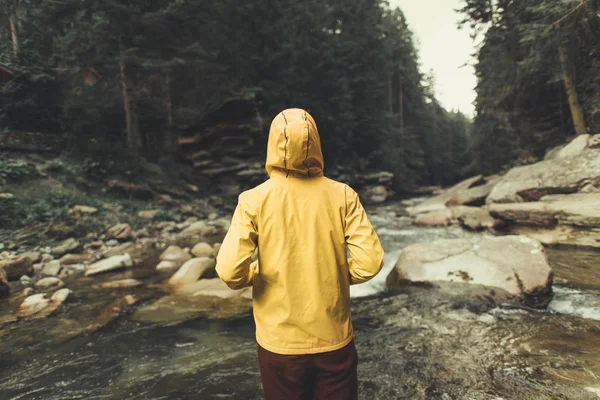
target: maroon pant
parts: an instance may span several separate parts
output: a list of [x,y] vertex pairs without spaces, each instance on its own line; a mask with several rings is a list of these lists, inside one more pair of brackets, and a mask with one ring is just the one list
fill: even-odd
[[354,340],[343,348],[335,351],[317,354],[303,355],[284,355],[273,353],[258,345],[258,357],[263,389],[265,400],[358,400],[357,369],[358,359]]

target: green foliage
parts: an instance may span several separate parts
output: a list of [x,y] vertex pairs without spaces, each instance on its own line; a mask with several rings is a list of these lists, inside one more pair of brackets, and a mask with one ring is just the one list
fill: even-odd
[[[476,155],[474,168],[482,172],[489,173],[499,171],[503,166],[514,163],[520,159],[542,158],[548,149],[562,143],[575,134],[563,73],[566,67],[572,71],[588,130],[593,133],[600,130],[600,76],[597,71],[600,66],[598,3],[594,0],[537,0],[521,1],[499,0],[464,0],[465,21],[477,32],[484,34],[484,40],[477,56],[476,72],[478,79],[476,107],[477,111],[473,128],[473,151]],[[559,47],[565,48],[569,58],[568,65],[563,65],[558,56]]]
[[174,221],[175,217],[173,213],[169,211],[165,210],[160,210],[153,218],[154,223],[155,222],[166,221]]
[[104,181],[114,169],[115,163],[113,160],[105,159],[96,159],[86,158],[81,165],[82,171],[85,177],[98,181]]
[[4,160],[0,160],[0,183],[5,184],[11,182],[17,182],[22,181],[35,175],[35,168],[28,164],[24,162],[17,162]]
[[[165,153],[174,134],[195,124],[223,98],[245,87],[260,87],[266,106],[266,121],[284,108],[299,107],[309,110],[318,122],[328,166],[339,164],[358,169],[393,168],[403,186],[432,182],[447,184],[458,178],[465,162],[458,144],[464,142],[467,126],[438,105],[430,85],[419,69],[418,53],[403,13],[378,0],[310,0],[299,2],[267,0],[206,2],[198,0],[154,0],[142,2],[67,0],[36,3],[31,0],[0,0],[0,52],[6,56],[0,60],[14,67],[18,76],[5,90],[7,95],[1,105],[3,122],[13,128],[68,132],[71,145],[85,152],[110,154],[126,148],[125,103],[129,104],[129,122],[140,130],[141,154],[155,160]],[[12,47],[6,24],[10,16],[18,20],[21,49],[18,55],[11,55]],[[100,180],[111,168],[91,162],[82,166],[85,177]]]

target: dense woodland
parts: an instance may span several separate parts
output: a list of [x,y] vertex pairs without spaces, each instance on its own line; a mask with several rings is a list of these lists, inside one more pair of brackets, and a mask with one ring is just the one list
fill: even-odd
[[418,53],[403,13],[377,0],[338,0],[293,2],[269,0],[208,2],[199,0],[107,1],[62,1],[2,0],[0,22],[1,63],[15,72],[15,78],[3,87],[2,123],[5,128],[68,135],[71,146],[85,152],[102,149],[109,154],[124,154],[116,149],[125,149],[129,158],[141,157],[153,160],[177,156],[176,136],[181,132],[193,128],[226,97],[242,92],[259,92],[265,138],[269,119],[285,107],[307,108],[318,121],[329,167],[340,165],[358,170],[389,169],[395,172],[398,186],[419,183],[449,184],[461,177],[461,171],[468,162],[468,138],[470,122],[462,114],[445,111],[435,99],[432,77],[426,76],[419,69]]
[[268,120],[284,107],[305,107],[315,116],[322,134],[328,168],[339,165],[362,171],[387,169],[394,172],[398,189],[420,184],[448,184],[475,172],[493,173],[514,162],[542,157],[545,150],[575,135],[599,128],[600,95],[598,6],[596,0],[465,0],[463,27],[474,30],[481,42],[475,57],[479,85],[474,127],[464,115],[443,109],[435,98],[434,77],[421,72],[417,49],[403,12],[377,0],[310,0],[302,2],[268,0],[207,2],[199,0],[63,1],[0,0],[0,66],[15,76],[2,86],[0,125],[4,130],[41,132],[68,137],[68,148],[79,154],[154,161],[180,159],[177,137],[196,127],[229,96],[258,92],[257,113],[264,122],[262,133],[266,139]]
[[474,29],[481,42],[478,49],[476,70],[478,78],[476,112],[473,129],[473,142],[474,168],[485,173],[495,172],[516,162],[529,162],[543,157],[546,150],[562,143],[575,135],[600,133],[600,3],[596,0],[465,0],[465,25]]

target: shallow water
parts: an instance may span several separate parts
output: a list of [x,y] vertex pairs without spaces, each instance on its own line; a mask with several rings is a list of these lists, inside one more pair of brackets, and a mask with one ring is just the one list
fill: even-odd
[[[0,400],[133,399],[258,399],[261,395],[253,335],[254,325],[250,315],[227,321],[194,320],[172,325],[136,323],[128,312],[115,322],[97,331],[86,330],[101,309],[109,307],[115,300],[130,292],[150,301],[164,294],[157,282],[164,280],[149,267],[88,279],[74,278],[66,283],[75,292],[59,314],[46,319],[15,325],[0,331]],[[570,250],[550,250],[548,254],[558,280],[553,301],[547,312],[496,309],[480,317],[486,330],[472,330],[475,340],[465,333],[463,337],[474,341],[471,357],[475,360],[489,358],[482,348],[497,346],[515,365],[515,374],[536,374],[536,368],[556,382],[589,389],[590,394],[600,386],[600,278],[600,263],[593,253]],[[426,373],[412,371],[419,366],[409,358],[403,359],[406,378],[385,369],[396,364],[402,353],[412,349],[401,344],[393,352],[385,348],[396,341],[384,335],[395,335],[409,342],[417,342],[432,334],[431,340],[452,351],[455,341],[461,339],[454,320],[463,317],[461,312],[440,312],[427,329],[419,314],[430,314],[430,306],[413,305],[407,296],[399,313],[408,313],[405,321],[398,315],[400,323],[415,326],[416,336],[408,336],[406,325],[395,328],[390,321],[382,325],[378,321],[384,317],[394,319],[393,315],[377,315],[378,304],[388,301],[382,298],[361,298],[383,291],[387,274],[395,263],[401,248],[414,243],[445,238],[462,238],[476,235],[457,228],[416,228],[403,216],[401,207],[393,205],[372,210],[371,217],[386,251],[385,268],[372,282],[352,287],[353,304],[370,304],[366,311],[358,306],[355,315],[359,353],[365,354],[363,366],[359,368],[364,399],[437,398],[523,399],[499,385],[494,390],[481,388],[481,397],[458,397],[445,394],[414,396],[397,394],[410,392],[411,380]],[[145,287],[116,291],[101,291],[95,286],[102,281],[136,277],[145,283]],[[475,366],[472,372],[452,372],[469,382],[476,370]],[[470,315],[464,325],[467,333],[474,319],[479,325],[478,315]],[[19,305],[0,302],[0,314]],[[453,368],[440,366],[440,378]],[[502,365],[504,377],[513,366]],[[381,347],[380,351],[367,347],[372,344]],[[424,359],[433,366],[440,361]],[[457,352],[457,364],[464,357]],[[432,347],[425,339],[423,346]]]

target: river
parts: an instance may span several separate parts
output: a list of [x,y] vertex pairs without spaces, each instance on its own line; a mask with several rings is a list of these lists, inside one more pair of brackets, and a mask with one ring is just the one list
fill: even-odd
[[[385,279],[397,259],[400,249],[410,244],[444,238],[459,238],[479,235],[456,228],[419,228],[412,225],[398,203],[371,209],[370,214],[386,251],[384,271],[372,281],[352,288],[353,310],[360,361],[359,369],[361,398],[368,399],[555,399],[591,399],[600,397],[600,260],[596,253],[577,250],[549,250],[548,255],[556,275],[555,296],[547,311],[533,311],[500,307],[480,309],[460,299],[449,299],[423,289],[402,293],[385,293]],[[261,399],[252,318],[248,315],[221,321],[198,319],[174,323],[139,323],[128,313],[102,329],[91,331],[85,329],[100,309],[108,307],[124,293],[100,291],[95,287],[99,281],[136,277],[144,282],[146,286],[127,291],[151,299],[161,292],[154,290],[162,278],[151,267],[105,275],[95,280],[70,277],[65,281],[74,294],[60,313],[49,318],[19,324],[0,331],[0,400],[135,399],[154,400],[171,399]],[[0,304],[0,313],[19,304]]]

